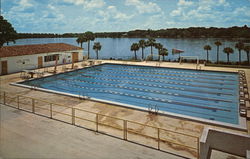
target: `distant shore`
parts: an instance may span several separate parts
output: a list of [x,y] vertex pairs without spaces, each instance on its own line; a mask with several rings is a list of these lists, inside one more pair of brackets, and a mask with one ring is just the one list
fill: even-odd
[[[202,27],[178,28],[174,28],[155,30],[147,29],[149,30],[134,30],[126,32],[96,32],[94,33],[96,37],[105,38],[146,38],[150,37],[157,38],[215,38],[236,39],[242,39],[240,38],[248,39],[248,42],[250,42],[250,28],[246,25],[241,27],[236,26],[227,28],[220,28],[212,27],[208,28]],[[61,34],[53,33],[18,33],[18,38],[20,39],[31,38],[68,38],[77,37],[83,33],[65,33]]]

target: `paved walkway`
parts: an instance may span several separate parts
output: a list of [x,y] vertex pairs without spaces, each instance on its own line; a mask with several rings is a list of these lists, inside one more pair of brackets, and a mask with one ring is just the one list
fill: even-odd
[[84,129],[36,115],[5,106],[0,105],[0,153],[0,158],[33,158],[31,159],[40,158],[47,158],[60,159],[64,158],[71,159],[75,158],[88,159],[154,159],[178,159],[180,157],[145,147],[108,136],[100,134]]

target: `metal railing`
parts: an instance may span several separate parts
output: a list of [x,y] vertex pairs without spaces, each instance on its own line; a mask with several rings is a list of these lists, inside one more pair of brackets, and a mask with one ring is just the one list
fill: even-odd
[[79,108],[75,108],[56,103],[51,102],[44,100],[34,98],[5,92],[0,92],[0,103],[22,110],[28,111],[37,114],[42,115],[47,117],[65,122],[73,125],[82,127],[93,130],[97,132],[108,134],[119,138],[128,141],[141,144],[150,147],[163,151],[170,152],[184,157],[193,158],[199,158],[199,137],[181,132],[176,131],[157,127],[133,121],[123,119],[98,113],[85,110]]

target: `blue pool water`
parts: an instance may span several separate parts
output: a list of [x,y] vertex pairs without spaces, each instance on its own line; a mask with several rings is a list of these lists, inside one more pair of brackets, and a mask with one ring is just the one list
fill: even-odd
[[234,124],[238,124],[239,120],[238,111],[238,73],[232,73],[209,71],[200,71],[184,69],[164,68],[141,66],[107,64],[103,64],[66,73],[54,75],[49,77],[22,82],[21,84],[28,85],[61,92],[90,97],[93,98],[132,105],[148,109],[148,107],[156,107],[162,111],[186,115],[205,119],[212,120]]

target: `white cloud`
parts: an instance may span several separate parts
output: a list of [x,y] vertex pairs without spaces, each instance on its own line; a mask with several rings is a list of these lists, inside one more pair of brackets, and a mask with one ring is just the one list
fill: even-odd
[[56,10],[56,6],[55,8],[52,4],[48,4],[48,8],[52,10]]
[[179,8],[175,10],[174,10],[169,14],[172,16],[180,16],[181,14],[181,9]]
[[82,5],[87,1],[85,0],[64,0],[64,2],[72,3],[76,5]]
[[104,6],[105,4],[106,3],[102,0],[92,0],[84,4],[84,7],[89,8],[100,8]]
[[191,7],[195,6],[197,5],[193,2],[189,0],[179,0],[177,4],[178,8],[177,6],[177,9],[176,9],[171,12],[170,11],[170,16],[176,17],[177,16],[183,16],[183,18],[185,18],[185,14],[186,10],[190,8]]
[[22,0],[19,2],[20,6],[27,7],[32,7],[33,6],[30,2],[29,0]]
[[149,29],[147,28],[154,29],[162,29],[168,27],[172,27],[175,23],[175,22],[171,20],[167,17],[166,17],[164,13],[159,13],[161,14],[157,14],[149,16],[145,22],[146,23],[142,23],[138,26],[139,28],[137,29]]
[[[200,0],[196,3],[190,2],[192,1],[183,0],[179,0],[177,5],[178,7],[170,13],[170,16],[180,18],[177,20],[183,20],[202,21],[214,21],[221,20],[221,16],[222,18],[223,16],[228,13],[224,11],[226,6],[228,9],[230,5],[226,0]],[[220,16],[218,18],[218,15],[222,15]]]
[[117,10],[118,9],[114,6],[110,6],[107,8],[109,13],[110,13],[111,16],[114,16],[115,20],[116,19],[124,20],[129,19],[133,16],[129,16]]
[[225,0],[200,0],[198,4],[199,6],[204,7],[211,7],[209,8],[218,7],[227,7],[231,5]]
[[82,5],[84,8],[89,9],[96,8],[100,8],[104,6],[105,4],[104,0],[64,0],[64,2],[71,3],[75,5]]
[[225,1],[227,0],[219,0],[219,5],[224,5],[222,6],[226,7],[231,5],[227,2]]
[[149,3],[139,0],[126,0],[125,3],[125,5],[129,6],[133,6],[137,8],[136,9],[140,12],[138,13],[152,13],[161,12],[161,8],[155,3],[151,2],[147,2]]
[[19,12],[17,11],[24,11],[26,9],[33,7],[33,5],[30,0],[20,0],[22,1],[18,1],[20,2],[15,6],[11,8],[11,10]]
[[182,0],[178,0],[180,1],[176,4],[179,6],[189,6],[193,5],[193,2],[192,1]]
[[119,21],[122,21],[130,19],[135,15],[128,15],[119,11],[116,7],[117,6],[108,6],[105,10],[101,10],[98,12],[101,17],[102,15],[103,20],[106,21],[111,19],[115,19]]
[[249,7],[248,9],[245,5],[244,7],[240,7],[235,9],[232,13],[234,16],[246,16],[250,17],[250,12]]
[[46,18],[51,18],[55,21],[57,22],[59,21],[63,21],[64,17],[65,18],[64,14],[61,13],[58,8],[52,5],[53,4],[48,4],[47,8],[49,9],[47,10],[45,10],[43,11],[44,15],[43,17]]
[[[209,26],[223,26],[242,25],[250,23],[250,12],[248,4],[250,0],[245,0],[247,3],[239,3],[239,5],[232,5],[238,2],[226,0],[176,0],[175,5],[168,5],[173,0],[163,0],[164,3],[157,0],[75,0],[47,0],[47,4],[40,0],[4,0],[4,2],[10,6],[3,9],[3,14],[13,25],[19,32],[82,32],[87,30],[98,31],[125,31],[137,28],[138,29],[159,29],[169,27]],[[59,3],[62,1],[66,3]]]

